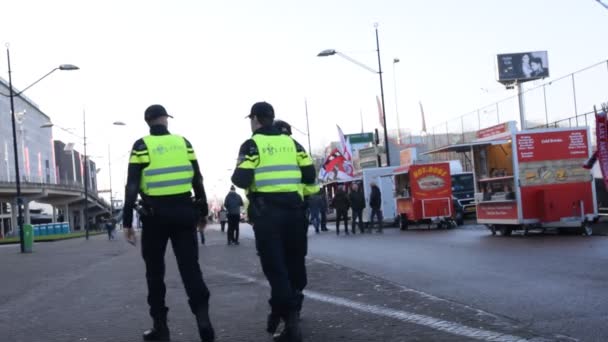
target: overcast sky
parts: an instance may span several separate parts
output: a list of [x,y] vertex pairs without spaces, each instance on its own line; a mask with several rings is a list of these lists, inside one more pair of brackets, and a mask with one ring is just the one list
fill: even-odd
[[[608,47],[604,42],[608,29],[608,11],[593,0],[453,0],[296,1],[280,0],[236,1],[137,0],[119,1],[20,0],[3,3],[0,24],[0,42],[10,44],[14,86],[23,88],[59,64],[71,63],[81,67],[79,71],[57,72],[25,93],[58,125],[82,131],[82,112],[86,111],[90,153],[102,168],[99,178],[100,189],[108,186],[107,156],[107,144],[111,144],[114,189],[122,188],[126,171],[126,155],[134,140],[148,133],[142,115],[148,104],[161,103],[175,118],[170,123],[170,131],[186,136],[194,144],[209,192],[223,197],[228,190],[229,178],[240,144],[250,135],[249,122],[243,119],[254,102],[264,100],[274,105],[277,116],[306,132],[304,102],[307,98],[313,151],[337,139],[336,123],[347,133],[360,132],[362,114],[365,131],[380,127],[375,97],[380,93],[378,76],[337,56],[320,58],[315,55],[323,49],[335,49],[377,70],[374,24],[378,22],[386,103],[387,127],[396,128],[396,98],[401,126],[418,133],[421,126],[418,101],[424,103],[428,128],[512,94],[495,81],[495,57],[497,53],[548,50],[551,76],[558,77],[606,59]],[[0,77],[7,79],[6,53],[0,55]],[[307,147],[306,136],[296,132],[294,137]],[[55,129],[55,137],[66,140],[74,139]],[[118,120],[128,123],[126,127],[113,127],[111,123]],[[396,56],[401,63],[392,64]]]

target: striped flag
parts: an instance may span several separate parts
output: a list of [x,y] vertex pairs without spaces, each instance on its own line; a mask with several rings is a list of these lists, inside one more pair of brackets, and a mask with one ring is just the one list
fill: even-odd
[[422,119],[422,132],[426,133],[427,132],[425,118],[423,107],[423,106],[420,100],[419,103]]

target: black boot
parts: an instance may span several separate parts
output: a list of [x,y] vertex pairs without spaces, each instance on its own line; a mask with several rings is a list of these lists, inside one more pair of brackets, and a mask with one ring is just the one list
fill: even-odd
[[168,327],[166,318],[162,319],[154,319],[153,328],[144,332],[143,335],[143,341],[170,341],[170,333]]
[[205,306],[198,311],[196,315],[196,319],[199,331],[199,334],[202,342],[215,342],[215,335],[214,330],[210,321],[208,310],[208,306]]
[[280,315],[272,313],[268,314],[266,331],[271,334],[275,334],[280,323],[281,319]]
[[299,316],[296,311],[289,313],[285,320],[285,325],[284,329],[279,336],[275,338],[275,342],[303,342],[302,335],[299,323]]

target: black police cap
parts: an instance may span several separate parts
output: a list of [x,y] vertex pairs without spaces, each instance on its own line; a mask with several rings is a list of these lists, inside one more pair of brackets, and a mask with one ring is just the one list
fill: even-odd
[[145,121],[149,121],[165,116],[173,118],[173,116],[169,115],[166,110],[163,106],[158,104],[156,104],[149,106],[145,111]]

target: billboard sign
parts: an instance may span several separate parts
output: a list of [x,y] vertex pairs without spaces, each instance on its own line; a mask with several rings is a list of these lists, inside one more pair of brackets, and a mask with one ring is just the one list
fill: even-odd
[[501,54],[497,55],[497,73],[498,81],[503,83],[520,82],[528,81],[548,77],[549,75],[548,57],[546,51],[538,51],[534,52],[515,53],[505,54]]

